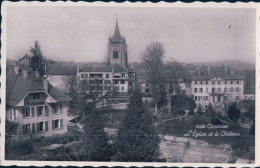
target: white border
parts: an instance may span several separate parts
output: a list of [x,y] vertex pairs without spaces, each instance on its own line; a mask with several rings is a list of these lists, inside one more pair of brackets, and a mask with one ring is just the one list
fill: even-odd
[[[164,2],[154,3],[148,2],[144,3],[140,2],[133,3],[129,2],[120,3],[110,2],[109,3],[103,2],[95,2],[91,3],[85,2],[48,2],[50,1],[44,2],[12,2],[4,1],[1,6],[2,22],[1,27],[2,31],[1,42],[2,40],[1,53],[1,64],[2,74],[0,78],[1,82],[1,86],[0,93],[1,97],[0,114],[2,119],[1,124],[1,140],[0,138],[1,146],[1,165],[8,166],[12,165],[27,166],[43,166],[47,165],[52,166],[95,166],[93,167],[102,166],[123,166],[127,167],[132,166],[153,166],[157,167],[166,166],[191,166],[195,167],[200,166],[206,166],[210,167],[217,166],[228,167],[232,166],[241,167],[255,167],[260,165],[260,158],[259,154],[260,148],[259,143],[260,137],[260,126],[259,117],[260,105],[256,102],[259,102],[260,98],[260,81],[259,77],[260,71],[260,54],[259,50],[260,42],[259,38],[260,30],[259,22],[260,22],[259,4],[253,2],[247,3],[234,3],[232,4],[227,2],[219,3],[210,2],[206,3],[198,2],[190,3],[190,4],[178,2],[174,3],[168,3]],[[150,163],[142,162],[89,162],[85,161],[80,162],[62,161],[5,161],[4,157],[5,145],[5,126],[5,105],[6,101],[5,96],[6,85],[5,87],[6,79],[6,46],[5,39],[6,41],[7,11],[7,6],[75,6],[98,7],[163,7],[175,7],[186,8],[188,7],[197,8],[256,8],[256,93],[255,97],[256,105],[256,143],[255,150],[256,148],[255,164],[247,164],[207,163],[172,163],[148,162]]]

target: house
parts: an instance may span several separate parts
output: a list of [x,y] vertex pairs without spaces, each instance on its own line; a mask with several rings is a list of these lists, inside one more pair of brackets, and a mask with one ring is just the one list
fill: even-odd
[[19,138],[23,137],[34,136],[50,136],[55,134],[59,134],[67,132],[67,124],[68,102],[72,100],[59,90],[51,85],[50,85],[46,76],[40,77],[39,72],[31,71],[29,67],[25,65],[22,69],[18,64],[14,66],[14,70],[9,71],[6,75],[6,132],[8,135],[12,135]]
[[204,109],[208,108],[210,102],[214,107],[227,108],[230,103],[242,100],[243,99],[244,83],[244,77],[239,74],[235,72],[233,68],[222,65],[221,67],[213,67],[207,66],[197,67],[194,74],[192,78],[191,87],[191,91],[193,98],[197,105],[201,104]]
[[68,92],[68,91],[65,85],[66,78],[69,76],[73,76],[74,74],[76,77],[77,71],[77,65],[73,64],[49,64],[44,67],[46,67],[45,70],[44,74],[48,76],[48,79],[51,85],[52,85],[58,89],[64,92]]

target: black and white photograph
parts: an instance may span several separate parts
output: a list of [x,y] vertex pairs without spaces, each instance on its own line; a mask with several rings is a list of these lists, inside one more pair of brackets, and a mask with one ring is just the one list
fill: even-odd
[[48,165],[63,163],[70,165],[81,163],[87,164],[92,162],[124,164],[122,163],[161,163],[165,165],[186,164],[191,166],[195,163],[217,165],[225,164],[236,165],[253,165],[260,164],[256,154],[257,132],[257,118],[256,109],[257,91],[260,87],[256,78],[259,74],[258,66],[257,39],[257,4],[242,4],[223,7],[219,4],[208,6],[176,6],[165,3],[145,5],[130,3],[123,4],[112,3],[104,5],[83,3],[42,3],[19,2],[15,3],[5,3],[2,12],[3,19],[2,30],[2,72],[5,76],[4,92],[1,96],[3,100],[2,112],[1,163],[15,165],[20,163],[43,164],[48,160]]

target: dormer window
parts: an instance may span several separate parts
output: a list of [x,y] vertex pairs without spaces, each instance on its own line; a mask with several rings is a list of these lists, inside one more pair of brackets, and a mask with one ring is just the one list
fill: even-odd
[[32,99],[35,100],[40,99],[40,93],[32,93]]

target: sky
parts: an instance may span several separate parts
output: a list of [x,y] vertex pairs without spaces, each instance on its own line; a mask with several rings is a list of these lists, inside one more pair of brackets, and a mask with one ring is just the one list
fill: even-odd
[[121,35],[125,36],[128,47],[128,56],[129,62],[141,62],[140,53],[145,50],[145,46],[152,42],[161,42],[165,50],[165,60],[173,59],[181,62],[188,63],[204,61],[233,60],[246,61],[244,62],[255,63],[256,47],[256,26],[255,9],[231,8],[180,8],[132,7],[62,7],[23,7],[9,6],[7,9],[7,58],[18,60],[18,58],[30,53],[29,51],[35,40],[39,41],[43,55],[51,59],[58,61],[88,62],[97,61],[106,61],[108,37],[113,35],[115,27],[116,17],[116,12],[118,15],[118,22]]

